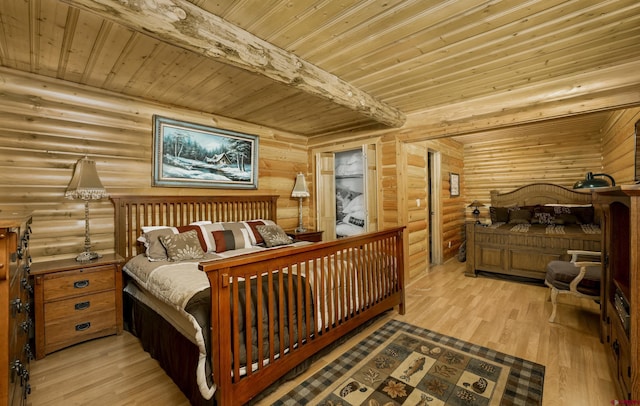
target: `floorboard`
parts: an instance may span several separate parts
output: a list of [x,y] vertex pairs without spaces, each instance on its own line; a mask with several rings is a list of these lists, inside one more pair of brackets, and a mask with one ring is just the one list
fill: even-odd
[[[390,311],[368,328],[316,361],[303,375],[282,385],[260,401],[258,405],[268,405],[355,344],[363,337],[391,318],[396,319],[545,365],[544,406],[575,404],[599,406],[613,403],[617,396],[598,331],[599,305],[585,299],[561,296],[555,324],[547,321],[551,311],[548,288],[541,286],[482,276],[475,278],[464,276],[464,264],[453,260],[444,265],[434,267],[409,283],[407,289],[407,311],[404,317]],[[121,335],[92,340],[54,353],[32,363],[31,381],[32,391],[26,406],[81,405],[138,405],[175,406],[188,405],[188,401],[148,354],[143,351],[136,338],[125,332]]]

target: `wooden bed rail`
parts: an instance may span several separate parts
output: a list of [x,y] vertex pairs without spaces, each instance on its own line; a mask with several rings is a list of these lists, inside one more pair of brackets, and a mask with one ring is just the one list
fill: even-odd
[[[387,230],[364,234],[333,241],[297,247],[284,247],[260,253],[201,263],[199,267],[206,272],[211,285],[211,353],[216,355],[212,361],[214,378],[217,385],[216,398],[219,405],[244,404],[293,368],[350,331],[383,312],[397,306],[401,315],[405,312],[403,246],[403,226]],[[253,360],[252,367],[243,368],[242,348],[247,360]],[[248,302],[252,302],[241,308],[244,299]]]

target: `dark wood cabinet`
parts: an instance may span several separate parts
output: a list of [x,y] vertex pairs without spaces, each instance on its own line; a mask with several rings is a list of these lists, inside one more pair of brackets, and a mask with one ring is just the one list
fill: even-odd
[[120,334],[123,328],[122,293],[122,279],[121,268],[123,259],[115,254],[110,254],[94,260],[85,262],[78,262],[73,258],[33,264],[31,274],[34,280],[35,294],[35,330],[36,358],[39,359],[50,353],[74,344],[91,339],[113,334]]
[[602,225],[604,234],[602,251],[604,263],[601,296],[601,325],[604,343],[607,347],[611,366],[620,395],[626,400],[640,399],[640,348],[638,342],[640,331],[639,318],[640,278],[640,185],[623,185],[620,186],[596,190],[596,203],[602,212]]
[[29,364],[33,356],[30,339],[33,330],[32,305],[32,288],[28,279],[31,262],[29,247],[31,216],[26,214],[22,214],[8,217],[0,216],[0,295],[1,300],[0,307],[0,405],[25,405],[27,397],[30,392],[29,375],[30,368]]

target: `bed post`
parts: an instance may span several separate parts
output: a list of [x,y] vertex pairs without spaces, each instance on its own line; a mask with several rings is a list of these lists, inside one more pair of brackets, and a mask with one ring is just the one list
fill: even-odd
[[232,378],[230,373],[231,369],[231,356],[230,351],[231,347],[230,324],[230,320],[231,310],[229,305],[230,301],[229,290],[229,268],[221,268],[206,273],[209,280],[211,289],[211,324],[210,328],[211,342],[211,354],[216,354],[212,359],[212,365],[214,381],[216,388],[215,396],[217,404],[222,406],[231,404],[231,390]]
[[123,212],[123,202],[119,199],[111,195],[111,199],[114,205],[114,236],[115,252],[127,260],[131,256],[127,249],[127,243],[126,218]]
[[401,297],[400,302],[398,306],[398,311],[400,315],[404,315],[406,310],[406,303],[405,288],[404,290],[405,284],[404,280],[405,278],[404,271],[405,273],[404,264],[404,245],[403,236],[404,226],[398,229],[396,236],[396,244],[398,267],[397,274],[398,272],[398,281],[400,288],[401,293]]

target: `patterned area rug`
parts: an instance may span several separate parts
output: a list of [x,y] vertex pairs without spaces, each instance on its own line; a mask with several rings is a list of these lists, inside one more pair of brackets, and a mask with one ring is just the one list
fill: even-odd
[[446,336],[396,320],[391,320],[347,352],[274,403],[276,405],[295,405],[308,404],[332,406],[364,405],[368,406],[407,405],[542,405],[545,366]]

